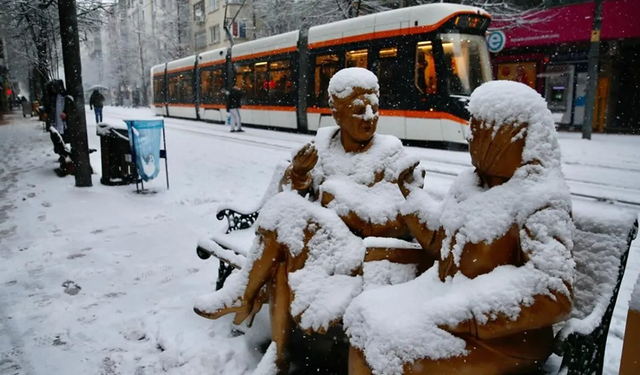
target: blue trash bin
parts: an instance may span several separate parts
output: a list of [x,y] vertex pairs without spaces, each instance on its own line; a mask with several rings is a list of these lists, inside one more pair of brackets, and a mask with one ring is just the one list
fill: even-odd
[[123,120],[127,125],[130,143],[132,151],[132,157],[135,163],[138,174],[141,179],[146,182],[151,180],[157,177],[160,171],[160,158],[164,157],[166,161],[166,154],[162,151],[164,123],[163,119],[155,120]]

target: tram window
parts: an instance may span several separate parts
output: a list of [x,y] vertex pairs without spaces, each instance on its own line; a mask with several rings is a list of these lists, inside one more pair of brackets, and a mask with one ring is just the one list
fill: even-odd
[[163,77],[154,77],[154,102],[159,103],[161,103],[165,101],[165,78]]
[[211,94],[212,89],[211,84],[211,79],[212,71],[208,70],[202,70],[201,73],[200,79],[201,85],[201,96],[206,102],[211,96],[210,92]]
[[267,70],[267,62],[259,62],[254,64],[255,84],[254,86],[255,90],[255,98],[257,102],[256,104],[268,104],[268,93],[270,89],[270,83],[268,79]]
[[216,104],[223,104],[225,100],[224,93],[223,94],[224,84],[223,73],[222,69],[215,69],[213,70],[205,70],[201,71],[201,95],[205,102]]
[[346,52],[346,68],[355,67],[367,68],[368,52],[365,48],[360,50],[354,50]]
[[330,54],[326,55],[321,55],[316,57],[315,64],[314,89],[315,103],[321,107],[328,107],[328,87],[331,77],[340,69],[339,64],[339,57],[335,54]]
[[400,100],[399,70],[398,51],[396,47],[395,47],[381,49],[379,52],[377,74],[380,87],[380,101],[383,108],[397,108]]
[[181,101],[179,99],[179,88],[180,76],[176,75],[169,78],[169,101],[173,103]]
[[254,91],[253,72],[253,64],[248,65],[236,65],[236,84],[243,92],[246,99],[248,103],[252,103],[254,99],[255,95]]
[[437,93],[437,84],[435,64],[435,60],[433,54],[433,47],[431,41],[418,42],[416,50],[415,71],[414,79],[416,88],[423,94],[431,95]]
[[491,80],[491,71],[488,53],[486,47],[486,40],[479,36],[459,34],[443,34],[441,37],[445,57],[445,61],[449,74],[448,84],[450,94],[466,95],[470,95],[478,86],[487,81]]
[[180,74],[180,103],[194,103],[193,94],[193,71],[187,71]]
[[293,105],[291,73],[290,62],[289,60],[277,60],[269,63],[269,88],[270,104],[280,106],[289,105]]

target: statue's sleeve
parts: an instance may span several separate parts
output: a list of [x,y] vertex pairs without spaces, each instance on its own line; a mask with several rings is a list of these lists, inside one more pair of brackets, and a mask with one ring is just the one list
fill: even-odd
[[418,181],[418,184],[407,197],[407,198],[401,209],[403,215],[403,219],[411,234],[420,244],[422,248],[426,251],[435,259],[439,259],[440,255],[441,245],[445,235],[444,229],[440,226],[439,216],[442,206],[442,202],[437,200],[422,189],[423,181]]
[[550,326],[568,318],[572,307],[572,288],[574,264],[571,255],[574,226],[568,211],[560,208],[544,208],[531,215],[525,222],[520,231],[520,246],[525,267],[532,265],[535,269],[535,273],[531,273],[547,285],[556,285],[556,288],[550,287],[546,293],[533,294],[532,303],[525,304],[521,303],[519,316],[513,321],[504,314],[500,312],[482,324],[476,316],[469,323],[469,328],[470,333],[482,339],[492,339],[520,332],[532,330]]
[[291,163],[286,169],[283,175],[279,185],[279,191],[281,192],[285,190],[289,187],[302,193],[307,191],[311,188],[312,184],[312,177],[311,172],[307,172],[306,175],[301,176],[294,172]]

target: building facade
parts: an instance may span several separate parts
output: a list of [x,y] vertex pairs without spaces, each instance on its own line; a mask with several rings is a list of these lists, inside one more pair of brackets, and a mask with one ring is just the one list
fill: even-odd
[[[231,45],[230,40],[224,29],[225,22],[230,25],[229,30],[235,44],[254,39],[255,37],[253,5],[253,0],[191,0],[192,39],[193,51],[198,53]],[[233,16],[236,16],[234,21],[232,23]]]
[[[537,13],[534,17],[538,22],[521,25],[497,23],[491,27],[498,29],[488,36],[489,48],[493,49],[492,58],[495,78],[515,80],[525,83],[539,91],[546,99],[558,125],[567,129],[582,129],[586,110],[594,110],[593,129],[598,132],[640,133],[640,89],[640,28],[638,24],[640,17],[640,0],[604,0],[602,8],[602,27],[600,33],[592,33],[596,7],[593,1],[552,8]],[[594,108],[585,108],[586,97],[588,56],[592,38],[597,38],[601,41],[599,55],[596,100]]]
[[109,7],[102,43],[108,57],[105,61],[104,68],[107,72],[107,81],[114,104],[128,106],[147,105],[150,94],[150,68],[158,63],[178,59],[193,53],[191,46],[191,38],[190,5],[189,0],[116,0]]

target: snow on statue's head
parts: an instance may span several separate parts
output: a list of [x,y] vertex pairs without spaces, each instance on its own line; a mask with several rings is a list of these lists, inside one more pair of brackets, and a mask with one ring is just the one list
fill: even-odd
[[552,115],[545,100],[534,90],[527,85],[517,82],[502,80],[487,82],[472,92],[468,107],[471,115],[470,125],[471,129],[469,144],[472,162],[479,172],[492,177],[511,178],[518,168],[525,165],[537,165],[546,169],[560,168],[560,149]]
[[334,119],[344,133],[348,134],[355,142],[367,142],[371,140],[376,130],[378,119],[378,109],[379,87],[378,80],[375,74],[364,68],[353,67],[340,70],[331,78],[328,88],[330,105]]

